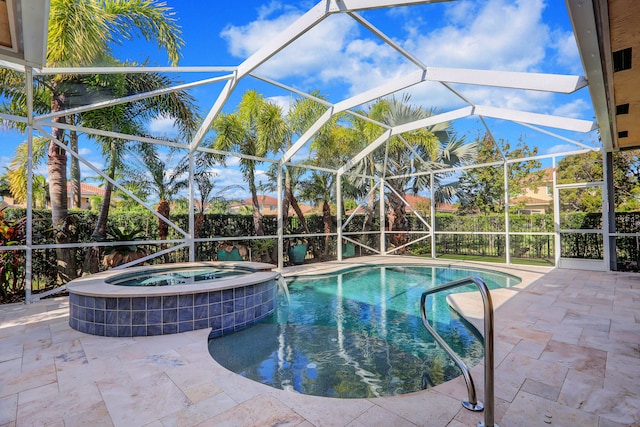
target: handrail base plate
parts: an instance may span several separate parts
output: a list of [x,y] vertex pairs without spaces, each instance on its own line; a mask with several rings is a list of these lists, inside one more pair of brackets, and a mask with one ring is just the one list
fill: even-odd
[[461,403],[463,407],[467,409],[468,410],[476,412],[480,412],[484,410],[484,406],[482,402],[479,401],[475,404],[470,403],[468,400],[463,400]]

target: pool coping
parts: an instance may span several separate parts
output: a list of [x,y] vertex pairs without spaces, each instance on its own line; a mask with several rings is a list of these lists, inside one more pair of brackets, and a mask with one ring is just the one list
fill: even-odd
[[[11,304],[0,308],[0,348],[5,367],[0,396],[0,424],[14,425],[122,425],[133,426],[188,425],[233,427],[239,425],[348,426],[379,425],[453,427],[476,425],[483,415],[467,411],[459,404],[467,390],[461,377],[427,390],[398,396],[366,399],[337,399],[302,395],[269,387],[236,375],[217,364],[206,350],[208,330],[201,330],[159,337],[107,338],[83,334],[68,328],[68,297],[58,297],[31,304]],[[529,283],[513,290],[511,298],[497,308],[496,387],[496,422],[501,425],[574,425],[620,427],[639,421],[638,413],[628,411],[637,405],[640,388],[637,381],[640,363],[637,354],[639,308],[634,300],[639,288],[637,273],[600,273],[539,267],[493,265],[459,262],[461,266],[477,266],[516,273]],[[380,258],[369,257],[366,262],[360,258],[358,264],[371,265],[382,263]],[[600,323],[594,330],[594,320],[610,319],[607,331]],[[422,260],[425,265],[442,264],[442,260]],[[404,263],[399,257],[389,263]],[[297,275],[301,268],[292,268]]]
[[106,283],[107,279],[120,275],[135,273],[141,271],[166,269],[168,264],[134,267],[117,270],[110,270],[75,279],[67,284],[67,291],[80,295],[98,297],[136,297],[151,296],[184,295],[200,293],[206,291],[216,291],[230,289],[240,286],[251,285],[273,279],[277,280],[281,273],[273,270],[277,267],[271,264],[254,262],[218,261],[202,261],[191,263],[175,263],[170,265],[175,268],[188,267],[228,267],[254,271],[242,275],[216,279],[215,282],[205,281],[200,284],[191,284],[183,286],[156,286],[142,287],[122,286]]

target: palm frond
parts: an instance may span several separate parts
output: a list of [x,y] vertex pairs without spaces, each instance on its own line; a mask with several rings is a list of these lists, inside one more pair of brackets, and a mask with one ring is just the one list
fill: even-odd
[[[16,200],[23,201],[27,200],[27,164],[29,155],[28,146],[26,142],[19,145],[16,149],[14,156],[11,160],[7,173],[8,174],[10,191]],[[40,165],[46,156],[46,151],[49,140],[42,137],[35,137],[32,143],[32,168],[35,169]]]

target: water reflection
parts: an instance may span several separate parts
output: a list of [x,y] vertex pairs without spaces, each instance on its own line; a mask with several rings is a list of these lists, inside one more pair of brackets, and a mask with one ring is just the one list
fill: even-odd
[[[422,325],[419,312],[420,295],[426,288],[468,276],[470,272],[445,268],[403,267],[352,270],[329,276],[295,279],[289,282],[290,302],[280,304],[276,313],[261,323],[236,333],[209,340],[209,351],[220,364],[237,373],[265,384],[306,394],[346,398],[387,396],[415,391],[441,383],[460,375],[458,368],[438,346]],[[433,297],[429,302],[435,317],[432,321],[438,332],[469,366],[475,365],[483,356],[482,341],[476,331],[449,309],[443,292]],[[511,278],[486,273],[481,275],[490,287],[511,286],[516,282]]]

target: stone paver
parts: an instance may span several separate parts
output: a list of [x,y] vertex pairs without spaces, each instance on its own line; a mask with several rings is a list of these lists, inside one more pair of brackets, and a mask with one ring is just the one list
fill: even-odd
[[[459,402],[467,396],[463,379],[459,378],[425,391],[402,396],[370,399],[332,399],[301,395],[271,388],[236,375],[219,366],[207,353],[207,330],[157,337],[121,338],[94,337],[69,329],[67,297],[58,297],[28,305],[15,304],[0,307],[0,426],[154,426],[353,426],[472,426],[483,420],[483,414],[466,411]],[[524,281],[510,289],[495,292],[496,383],[495,396],[495,422],[503,426],[575,426],[612,427],[640,425],[640,274],[614,273],[472,264],[517,275]],[[451,298],[451,303],[482,331],[480,295],[469,293]],[[300,265],[283,273],[304,274],[331,271],[338,263]],[[394,264],[405,263],[446,264],[441,260],[437,262],[407,257],[392,257],[385,260]],[[472,369],[479,396],[483,400],[482,363]],[[359,264],[381,264],[385,258],[373,257],[349,260]]]

